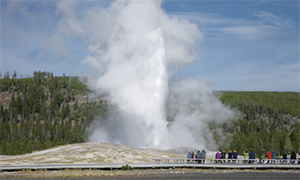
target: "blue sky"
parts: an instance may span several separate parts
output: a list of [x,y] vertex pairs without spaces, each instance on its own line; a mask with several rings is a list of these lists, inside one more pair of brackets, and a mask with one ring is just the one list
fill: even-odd
[[[197,47],[199,56],[196,62],[180,69],[174,78],[194,78],[202,80],[209,84],[214,90],[275,91],[299,91],[299,0],[275,1],[264,0],[260,1],[206,1],[202,0],[194,1],[167,0],[162,2],[162,9],[169,15],[187,19],[191,22],[196,23],[203,36]],[[80,28],[77,33],[64,31],[64,16],[58,9],[58,1],[24,1],[1,1],[1,62],[0,66],[2,75],[8,70],[11,74],[16,70],[18,75],[32,76],[33,71],[51,71],[56,75],[84,75],[89,71],[88,67],[79,62],[89,55],[88,46],[88,38],[79,34]],[[111,1],[77,1],[76,12],[79,12],[75,16],[79,18],[91,8],[106,8]]]

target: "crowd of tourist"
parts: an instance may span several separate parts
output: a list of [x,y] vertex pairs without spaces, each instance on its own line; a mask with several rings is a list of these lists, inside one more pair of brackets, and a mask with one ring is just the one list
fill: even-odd
[[[261,151],[258,158],[259,158],[259,164],[266,164],[264,163],[270,164],[274,163],[275,165],[275,159],[282,159],[281,163],[287,163],[288,157],[285,151],[283,152],[282,157],[283,158],[277,158],[276,153],[275,151],[267,151],[261,150]],[[215,155],[215,163],[236,163],[237,158],[238,156],[236,150],[233,151],[229,151],[227,155],[224,149],[220,154],[219,150]],[[198,150],[198,151],[195,155],[194,152],[189,152],[187,156],[188,161],[186,162],[190,163],[190,159],[200,164],[205,163],[206,155],[206,151],[203,149],[202,151]],[[252,164],[255,162],[256,157],[255,153],[252,149],[250,152],[246,151],[243,152],[244,156],[244,158],[243,163]],[[295,152],[292,152],[289,159],[291,164],[295,164],[296,160],[297,160],[297,156]],[[296,164],[300,165],[300,152],[299,154],[298,163]]]
[[194,152],[189,152],[187,156],[188,162],[189,164],[190,162],[189,158],[190,159],[193,159],[191,160],[195,159],[195,162],[199,164],[205,163],[206,155],[206,151],[203,149],[202,151],[198,150],[197,154],[195,156]]

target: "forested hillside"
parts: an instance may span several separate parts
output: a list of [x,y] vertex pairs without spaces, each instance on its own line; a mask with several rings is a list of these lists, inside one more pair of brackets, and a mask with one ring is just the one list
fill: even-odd
[[[28,153],[37,150],[45,149],[60,145],[85,142],[88,135],[88,128],[96,116],[100,116],[105,117],[108,105],[104,99],[100,97],[96,98],[89,98],[90,91],[78,77],[69,77],[65,76],[59,77],[53,76],[52,72],[34,72],[32,77],[28,78],[18,77],[16,72],[11,76],[7,71],[2,78],[0,72],[0,154],[5,155]],[[300,98],[299,93],[293,92],[244,92],[225,91],[216,93],[220,98],[221,102],[240,112],[239,120],[233,120],[229,122],[219,125],[213,123],[207,124],[213,133],[220,150],[237,150],[238,154],[242,154],[243,150],[254,150],[259,153],[260,149],[269,150],[274,150],[279,154],[286,150],[289,154],[292,151],[300,152],[300,112],[299,108]],[[221,128],[223,132],[218,131]]]
[[86,139],[87,128],[94,117],[100,115],[104,116],[107,108],[106,102],[99,98],[95,100],[88,99],[88,93],[90,93],[86,86],[79,81],[78,77],[54,77],[52,72],[34,72],[32,78],[17,78],[16,71],[11,78],[7,71],[2,79],[0,79],[0,154],[22,154],[53,147],[59,145],[84,142]]
[[238,154],[242,154],[244,150],[250,151],[251,149],[258,153],[262,149],[269,151],[275,150],[277,154],[281,155],[284,150],[289,154],[293,151],[300,152],[300,94],[296,92],[236,92],[230,91],[228,92],[222,92],[221,101],[234,109],[238,109],[241,114],[238,120],[231,123],[223,124],[223,139],[215,132],[215,138],[220,146],[220,150],[237,150]]

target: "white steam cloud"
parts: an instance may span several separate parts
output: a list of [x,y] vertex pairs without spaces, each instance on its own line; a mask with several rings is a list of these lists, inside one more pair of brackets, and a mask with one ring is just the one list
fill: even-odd
[[173,146],[176,147],[199,147],[212,149],[216,149],[217,147],[215,143],[211,132],[207,128],[208,122],[213,122],[217,124],[230,120],[234,118],[234,112],[228,107],[223,105],[218,98],[214,95],[212,90],[202,82],[195,80],[191,80],[189,79],[178,82],[171,84],[169,90],[170,88],[169,96],[167,104],[167,117],[173,120],[170,124],[168,129],[169,129],[170,138]]
[[66,8],[63,2],[59,3],[58,10],[63,16],[63,23],[62,28],[68,30],[70,34],[83,34],[90,39],[89,51],[91,55],[81,61],[91,66],[89,81],[90,87],[98,93],[108,94],[110,108],[107,119],[95,120],[90,141],[119,143],[139,147],[152,146],[169,148],[178,146],[197,147],[205,147],[205,143],[211,134],[206,130],[206,123],[210,121],[223,122],[233,117],[232,111],[222,105],[205,84],[195,80],[186,80],[170,84],[169,79],[176,70],[186,64],[194,62],[197,56],[196,43],[201,39],[202,35],[195,24],[191,24],[187,20],[171,17],[164,12],[161,7],[161,1],[113,1],[110,6],[104,9],[98,8],[92,9],[78,17],[72,8]]

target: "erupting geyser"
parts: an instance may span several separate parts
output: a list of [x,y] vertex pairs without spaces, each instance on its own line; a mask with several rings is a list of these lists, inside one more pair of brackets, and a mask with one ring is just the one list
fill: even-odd
[[[190,23],[186,20],[175,17],[171,17],[162,10],[160,1],[125,1],[121,0],[113,2],[105,9],[95,9],[86,14],[86,21],[90,23],[88,33],[91,38],[91,43],[88,49],[92,55],[85,58],[82,62],[91,65],[91,73],[89,79],[89,85],[95,92],[107,94],[110,107],[108,118],[95,121],[90,141],[109,142],[141,147],[150,146],[164,147],[179,146],[205,146],[205,141],[209,136],[198,137],[206,131],[202,129],[207,121],[217,118],[224,119],[230,117],[230,111],[222,106],[212,94],[212,91],[203,84],[195,81],[184,81],[170,85],[168,79],[179,67],[195,61],[197,54],[195,46],[201,35],[196,25]],[[212,112],[217,103],[218,114],[225,112],[229,116],[219,117]],[[168,125],[167,114],[174,121]],[[190,109],[190,105],[196,106]]]

